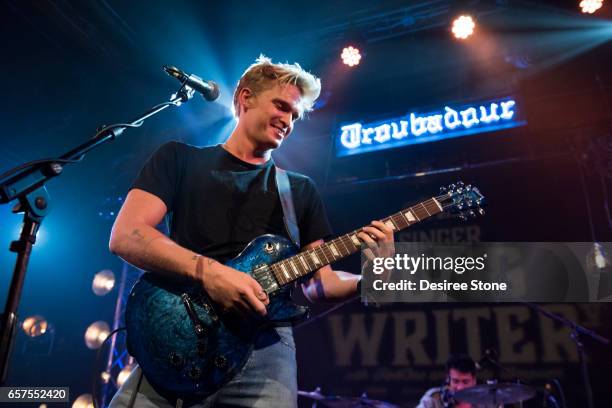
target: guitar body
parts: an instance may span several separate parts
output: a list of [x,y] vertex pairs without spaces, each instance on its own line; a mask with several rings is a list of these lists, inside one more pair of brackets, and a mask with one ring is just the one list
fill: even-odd
[[[180,396],[190,396],[205,397],[215,392],[231,379],[245,364],[252,350],[255,338],[260,330],[276,323],[289,322],[305,317],[307,309],[292,302],[289,286],[281,287],[271,294],[266,317],[245,317],[230,313],[223,314],[208,297],[200,285],[194,281],[177,283],[150,273],[145,273],[135,285],[130,293],[125,314],[128,351],[138,362],[149,382],[158,389]],[[297,248],[287,238],[271,235],[263,235],[250,242],[240,254],[226,265],[248,274],[259,280],[256,269],[264,265],[269,265],[293,255],[297,252]]]

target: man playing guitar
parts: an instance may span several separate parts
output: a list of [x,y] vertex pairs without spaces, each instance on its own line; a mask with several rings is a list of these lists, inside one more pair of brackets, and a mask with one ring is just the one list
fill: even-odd
[[[234,257],[253,239],[264,234],[286,235],[283,222],[283,213],[274,179],[275,169],[271,154],[291,134],[295,122],[311,109],[320,92],[320,80],[296,64],[275,64],[262,56],[244,72],[234,93],[234,108],[238,124],[224,144],[200,148],[172,141],[161,146],[144,166],[129,192],[114,224],[110,240],[110,250],[133,265],[169,280],[189,279],[198,282],[221,311],[246,315],[265,315],[269,299],[259,283],[249,275],[227,266],[223,262]],[[260,333],[248,361],[238,374],[214,394],[200,401],[191,401],[153,388],[139,368],[135,369],[112,400],[110,407],[172,407],[187,403],[199,406],[292,407],[297,406],[297,391],[295,351],[291,326],[270,328]],[[295,173],[288,174],[303,249],[319,246],[331,233],[322,202],[311,178]],[[360,277],[323,266],[301,285],[306,298],[313,302],[345,299],[356,294]],[[360,240],[375,248],[393,242],[393,230],[381,222],[375,220],[358,234]],[[172,218],[169,238],[155,228],[167,214]]]

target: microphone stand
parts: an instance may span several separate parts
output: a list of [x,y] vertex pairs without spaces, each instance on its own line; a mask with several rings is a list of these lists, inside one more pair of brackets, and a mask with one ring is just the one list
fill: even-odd
[[169,101],[155,106],[129,123],[121,123],[103,127],[91,139],[67,152],[58,158],[38,160],[20,165],[0,175],[0,204],[8,203],[14,200],[19,201],[12,210],[13,213],[23,213],[23,223],[19,239],[10,243],[10,251],[18,253],[15,264],[5,308],[0,321],[0,384],[4,384],[7,376],[9,359],[14,339],[17,317],[16,313],[18,308],[26,272],[32,248],[36,241],[36,237],[42,222],[50,211],[50,197],[45,186],[46,182],[62,173],[64,165],[80,162],[87,152],[107,142],[117,138],[128,128],[141,126],[146,119],[171,106],[179,106],[193,97],[195,91],[184,82],[178,91],[172,95]]
[[584,327],[560,315],[548,311],[539,305],[529,302],[522,301],[523,304],[550,319],[555,320],[572,329],[570,336],[575,343],[578,353],[581,370],[581,374],[587,399],[587,408],[594,408],[594,404],[592,390],[588,373],[586,357],[586,353],[582,342],[580,336],[585,335],[594,339],[602,344],[609,345],[610,341],[609,339],[600,335],[595,332]]

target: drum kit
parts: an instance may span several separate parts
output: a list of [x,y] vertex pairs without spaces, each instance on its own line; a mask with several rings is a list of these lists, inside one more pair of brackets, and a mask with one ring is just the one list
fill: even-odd
[[[512,383],[495,383],[479,385],[456,392],[451,395],[452,399],[459,402],[466,402],[473,405],[497,407],[501,405],[521,403],[534,397],[537,393],[536,388],[522,384]],[[318,387],[313,391],[298,391],[298,395],[306,398],[312,400],[312,407],[347,408],[399,408],[399,406],[384,401],[369,399],[365,393],[360,397],[325,396],[321,393],[321,389]]]

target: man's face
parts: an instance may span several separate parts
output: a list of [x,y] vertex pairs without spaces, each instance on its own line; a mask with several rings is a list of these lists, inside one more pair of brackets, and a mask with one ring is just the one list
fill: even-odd
[[245,103],[246,111],[243,110],[239,118],[243,125],[250,140],[254,142],[257,146],[268,149],[274,149],[279,147],[283,140],[287,138],[293,129],[294,121],[298,119],[301,111],[301,94],[299,90],[295,85],[288,84],[281,86],[277,85],[256,95],[250,95],[247,102]]
[[457,370],[453,368],[451,368],[448,375],[449,379],[449,387],[452,392],[456,392],[464,389],[472,387],[476,385],[476,378],[473,374],[469,373],[465,373]]

